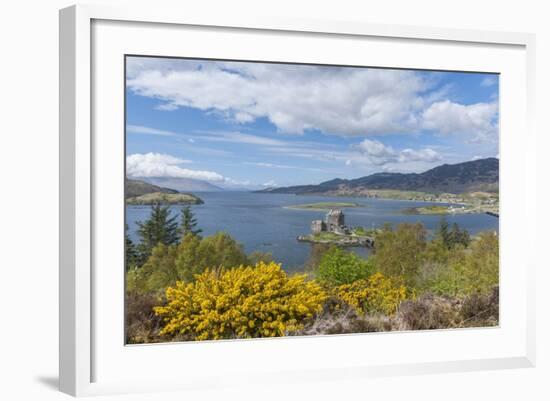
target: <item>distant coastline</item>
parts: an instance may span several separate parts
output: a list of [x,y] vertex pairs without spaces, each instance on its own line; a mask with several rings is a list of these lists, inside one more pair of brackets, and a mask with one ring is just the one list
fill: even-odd
[[319,202],[315,203],[307,204],[303,204],[284,206],[285,209],[306,210],[313,210],[324,211],[337,208],[353,208],[362,207],[364,206],[356,203],[346,202]]

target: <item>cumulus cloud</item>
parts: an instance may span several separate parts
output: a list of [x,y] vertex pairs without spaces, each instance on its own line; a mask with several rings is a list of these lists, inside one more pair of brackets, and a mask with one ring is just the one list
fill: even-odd
[[408,149],[401,150],[399,154],[399,161],[405,162],[412,161],[434,162],[442,160],[442,156],[434,150],[430,148],[426,148],[418,150]]
[[[430,163],[442,160],[442,156],[437,152],[430,148],[425,148],[417,150],[411,149],[396,150],[392,147],[375,140],[366,139],[354,147],[369,163],[380,166],[386,165],[391,163],[420,162],[426,162]],[[348,165],[354,164],[352,159],[346,161],[347,166]]]
[[423,128],[442,134],[461,134],[467,136],[473,141],[478,141],[491,140],[497,138],[498,128],[497,117],[498,111],[498,107],[497,103],[480,103],[469,105],[463,105],[446,100],[434,103],[423,112]]
[[263,117],[267,118],[283,133],[300,134],[309,129],[317,129],[323,132],[344,135],[365,135],[407,131],[418,125],[417,118],[423,107],[422,93],[430,86],[421,75],[411,71],[355,68],[341,68],[269,64],[226,62],[209,62],[201,64],[199,69],[195,64],[184,61],[174,66],[173,62],[167,66],[161,66],[157,63],[136,63],[130,67],[132,71],[127,80],[128,87],[137,94],[162,100],[163,109],[175,109],[179,107],[192,107],[207,111],[212,111],[240,123],[248,123]]
[[187,169],[180,166],[182,164],[190,163],[190,160],[181,159],[170,155],[157,153],[148,153],[144,154],[133,154],[126,157],[126,167],[127,175],[133,177],[156,177],[187,178],[218,182],[222,182],[226,179],[216,172],[208,171]]
[[391,146],[387,146],[382,143],[378,141],[366,139],[357,145],[357,149],[366,156],[375,160],[379,159],[383,161],[382,165],[386,160],[393,159],[397,159],[398,154]]
[[[450,134],[461,135],[467,141],[492,141],[498,129],[496,122],[498,111],[497,101],[467,105],[448,100],[452,89],[449,85],[438,86],[437,73],[424,74],[414,71],[400,70],[309,66],[305,68],[299,65],[144,58],[132,57],[127,59],[127,86],[133,93],[160,100],[159,109],[173,110],[183,107],[190,107],[214,114],[238,124],[248,124],[265,117],[282,133],[299,135],[308,130],[317,130],[325,134],[345,136],[367,136],[387,134],[404,134],[425,131],[446,135]],[[235,132],[233,136],[218,136],[218,140],[248,141],[254,139]],[[481,83],[482,87],[497,84],[496,76],[488,76]]]

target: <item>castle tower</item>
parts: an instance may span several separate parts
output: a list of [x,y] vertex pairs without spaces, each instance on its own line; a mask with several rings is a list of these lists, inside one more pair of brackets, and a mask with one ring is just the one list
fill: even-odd
[[313,220],[311,224],[311,230],[312,234],[318,234],[322,232],[326,231],[326,224],[324,221],[320,220]]
[[329,231],[331,231],[339,227],[344,227],[345,225],[344,214],[341,209],[330,209],[326,216],[326,223]]

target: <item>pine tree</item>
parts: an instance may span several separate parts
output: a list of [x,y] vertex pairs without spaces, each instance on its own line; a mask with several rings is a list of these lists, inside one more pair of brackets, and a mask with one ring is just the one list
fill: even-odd
[[160,243],[166,245],[171,245],[176,244],[179,240],[179,233],[177,220],[177,216],[172,216],[170,211],[169,206],[163,206],[156,204],[151,207],[151,213],[149,219],[144,222],[138,222],[138,234],[140,238],[140,243],[137,248],[139,255],[139,263],[143,264],[151,254],[153,248]]
[[456,222],[452,224],[451,228],[449,230],[449,225],[445,217],[442,217],[440,223],[436,237],[447,249],[451,249],[457,245],[461,245],[465,247],[469,246],[470,240],[470,236],[467,230],[462,230]]
[[180,230],[182,239],[188,234],[192,234],[198,236],[203,230],[196,228],[197,224],[197,221],[190,207],[191,206],[183,206],[181,213],[181,223]]
[[440,221],[438,231],[436,235],[436,238],[440,240],[445,246],[445,247],[450,248],[451,246],[451,236],[449,230],[449,225],[446,218],[443,216]]
[[139,257],[138,256],[138,252],[135,245],[128,235],[128,226],[129,225],[125,224],[125,254],[126,270],[129,270],[129,268],[137,265]]
[[452,228],[450,234],[451,246],[458,245],[462,245],[466,247],[469,245],[470,241],[470,236],[467,230],[465,229],[461,230],[458,225],[457,223],[453,223]]

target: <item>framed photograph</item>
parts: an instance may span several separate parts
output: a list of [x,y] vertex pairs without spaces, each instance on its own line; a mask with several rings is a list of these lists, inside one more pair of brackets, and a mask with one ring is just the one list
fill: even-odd
[[532,203],[535,185],[534,135],[532,131],[534,39],[531,35],[325,21],[251,18],[236,19],[139,9],[75,6],[60,11],[60,233],[60,388],[71,395],[191,389],[259,383],[350,378],[534,366],[535,357],[532,229],[537,213]]

